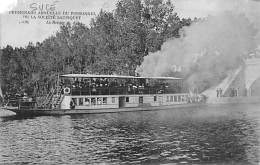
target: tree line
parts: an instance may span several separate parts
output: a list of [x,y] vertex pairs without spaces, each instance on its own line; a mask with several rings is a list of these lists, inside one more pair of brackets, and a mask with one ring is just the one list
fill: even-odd
[[184,26],[190,26],[192,19],[181,19],[174,10],[174,7],[170,0],[166,1],[160,0],[119,0],[116,5],[116,9],[112,12],[101,10],[97,16],[92,20],[88,26],[81,23],[68,23],[60,27],[56,34],[48,38],[41,42],[34,43],[30,43],[25,47],[13,47],[9,45],[1,49],[0,60],[0,74],[3,93],[10,93],[25,92],[31,94],[42,94],[54,86],[57,75],[61,74],[74,73],[107,74],[134,75],[136,67],[142,63],[144,57],[150,52],[154,52],[160,50],[162,45],[167,39],[175,37],[180,37],[179,31]]

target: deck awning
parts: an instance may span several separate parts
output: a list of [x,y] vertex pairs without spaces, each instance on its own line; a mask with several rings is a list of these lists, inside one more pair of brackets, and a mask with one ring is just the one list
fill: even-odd
[[170,77],[134,77],[138,79],[138,78],[141,79],[139,78],[144,79],[152,79],[165,80],[182,80],[182,78]]
[[63,74],[65,75],[61,75],[60,77],[73,78],[110,78],[127,79],[150,79],[167,80],[180,80],[183,78],[167,77],[142,77],[130,76],[114,75],[103,75],[87,74]]
[[135,78],[132,76],[126,76],[110,75],[103,75],[87,74],[64,74],[66,75],[61,75],[61,77],[74,78]]

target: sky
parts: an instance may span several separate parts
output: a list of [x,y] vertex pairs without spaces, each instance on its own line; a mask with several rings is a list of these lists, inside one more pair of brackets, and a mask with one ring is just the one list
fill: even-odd
[[[34,43],[38,41],[42,41],[56,32],[59,28],[60,24],[46,24],[46,20],[37,18],[38,19],[33,19],[29,17],[29,19],[24,19],[23,16],[28,14],[11,14],[7,11],[31,11],[36,8],[37,8],[36,12],[39,12],[41,7],[43,6],[45,12],[48,8],[48,11],[52,11],[49,8],[51,5],[55,6],[55,11],[59,11],[61,12],[65,11],[80,12],[94,12],[97,14],[100,10],[102,8],[106,10],[111,10],[115,7],[112,5],[114,0],[94,0],[96,1],[88,0],[28,0],[0,0],[0,10],[1,14],[0,21],[0,39],[1,47],[5,46],[8,44],[12,46],[25,46],[31,41]],[[90,20],[96,16],[90,15],[82,16],[79,22],[89,24]],[[62,21],[69,21],[66,19]],[[30,14],[27,16],[32,16]]]
[[[60,16],[66,16],[62,14],[65,11],[74,12],[92,12],[97,14],[102,9],[109,11],[114,10],[117,0],[43,0],[0,0],[0,46],[3,47],[8,45],[20,47],[26,46],[30,42],[40,42],[52,35],[59,29],[60,24],[53,23],[53,19],[49,19],[48,23],[46,19],[39,19],[38,16],[45,16],[44,14],[10,14],[10,11],[34,11],[38,13],[43,6],[44,10],[61,12]],[[227,10],[238,11],[245,13],[254,20],[258,20],[260,13],[260,0],[172,0],[176,11],[180,17],[192,17],[190,18],[199,17],[205,17],[209,15],[217,15],[217,14]],[[93,15],[80,16],[80,20],[75,20],[89,25],[90,19],[96,17]],[[55,21],[61,21],[54,18]],[[69,19],[64,19],[62,21],[66,21]]]

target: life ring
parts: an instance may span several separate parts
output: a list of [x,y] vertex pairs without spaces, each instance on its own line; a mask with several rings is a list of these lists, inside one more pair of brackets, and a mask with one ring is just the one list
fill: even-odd
[[64,93],[65,94],[69,94],[70,92],[70,88],[66,87],[66,89],[65,87],[63,91]]

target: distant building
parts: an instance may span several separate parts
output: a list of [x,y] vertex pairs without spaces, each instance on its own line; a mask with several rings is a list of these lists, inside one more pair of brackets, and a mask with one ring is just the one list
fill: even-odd
[[171,68],[172,71],[175,72],[181,72],[183,69],[183,67],[179,65],[173,65]]
[[254,54],[255,55],[249,55],[249,58],[245,60],[245,64],[239,72],[239,73],[234,76],[234,78],[230,79],[230,83],[227,83],[227,87],[224,89],[226,89],[223,94],[225,96],[232,96],[235,90],[235,92],[237,96],[260,96],[260,59],[258,55]]

